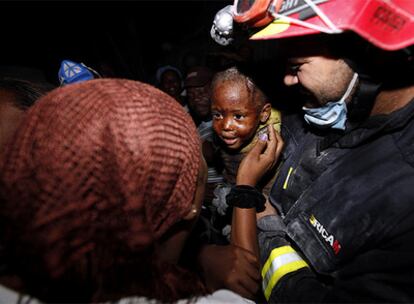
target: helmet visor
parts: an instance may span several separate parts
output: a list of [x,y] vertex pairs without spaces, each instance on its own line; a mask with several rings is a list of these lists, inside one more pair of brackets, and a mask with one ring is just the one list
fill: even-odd
[[239,23],[244,23],[250,26],[254,27],[263,26],[269,23],[273,19],[270,15],[269,8],[271,5],[275,6],[280,6],[282,0],[235,0],[233,6],[235,10],[234,13],[234,20]]
[[255,0],[236,0],[235,2],[235,6],[234,6],[238,15],[242,15],[252,9],[253,5],[255,2]]

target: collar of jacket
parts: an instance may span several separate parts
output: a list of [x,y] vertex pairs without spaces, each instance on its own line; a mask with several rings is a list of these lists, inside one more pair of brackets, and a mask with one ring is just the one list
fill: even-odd
[[370,117],[362,123],[352,126],[343,133],[342,134],[336,133],[329,134],[320,141],[319,148],[322,151],[332,145],[341,148],[351,148],[362,144],[373,138],[377,137],[381,134],[390,133],[402,128],[410,122],[414,117],[414,97],[407,105],[402,108],[387,115],[378,115]]

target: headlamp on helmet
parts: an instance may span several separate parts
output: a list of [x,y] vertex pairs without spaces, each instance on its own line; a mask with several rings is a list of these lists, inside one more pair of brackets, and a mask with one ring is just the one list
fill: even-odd
[[252,39],[275,39],[309,35],[321,33],[334,34],[349,30],[356,33],[376,46],[386,50],[399,50],[414,44],[414,0],[408,0],[235,0],[233,6],[233,19],[237,22],[251,28],[263,27],[249,38]]
[[212,38],[219,44],[225,46],[231,44],[233,40],[233,6],[228,5],[216,13],[210,33]]
[[239,23],[244,23],[252,27],[260,27],[269,24],[274,18],[271,12],[274,11],[278,11],[283,1],[277,0],[264,0],[260,1],[250,0],[235,0],[234,5],[234,20]]

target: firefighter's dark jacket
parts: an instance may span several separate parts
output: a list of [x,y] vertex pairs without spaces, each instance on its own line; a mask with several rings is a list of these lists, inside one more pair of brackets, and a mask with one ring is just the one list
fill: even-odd
[[299,268],[295,271],[282,271],[273,279],[268,302],[350,302],[361,303],[384,302],[414,302],[414,99],[408,105],[388,115],[372,116],[362,124],[349,128],[342,134],[316,135],[302,122],[304,118],[297,116],[286,116],[282,123],[282,134],[286,142],[280,174],[271,192],[271,201],[278,210],[281,216],[267,216],[258,221],[262,265],[273,262],[273,273],[263,275],[268,277],[281,269],[271,255],[272,250],[289,245],[309,266]]

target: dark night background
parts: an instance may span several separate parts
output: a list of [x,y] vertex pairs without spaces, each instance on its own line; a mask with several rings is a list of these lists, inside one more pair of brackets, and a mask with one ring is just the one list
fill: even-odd
[[158,66],[165,64],[170,64],[182,67],[187,54],[196,54],[199,60],[205,60],[207,53],[214,52],[220,47],[211,39],[209,33],[215,13],[231,1],[92,1],[88,2],[78,1],[67,2],[55,1],[37,2],[10,1],[0,3],[1,53],[0,66],[21,66],[34,67],[43,70],[48,81],[56,81],[56,75],[62,59],[69,59],[80,62],[99,70],[102,64],[109,65],[117,76],[146,81],[151,81]]
[[233,1],[200,0],[174,1],[0,1],[0,29],[1,33],[0,62],[0,76],[9,76],[33,80],[43,80],[59,86],[57,74],[62,60],[67,59],[83,63],[99,72],[105,77],[121,77],[155,84],[156,69],[167,64],[177,66],[185,75],[188,65],[207,65],[216,70],[221,69],[227,60],[222,54],[239,54],[245,45],[250,51],[250,61],[268,85],[267,93],[271,95],[275,92],[280,95],[281,74],[284,70],[284,66],[277,66],[275,40],[251,42],[246,39],[238,39],[235,44],[229,47],[223,47],[214,42],[210,35],[210,31],[216,12]]

